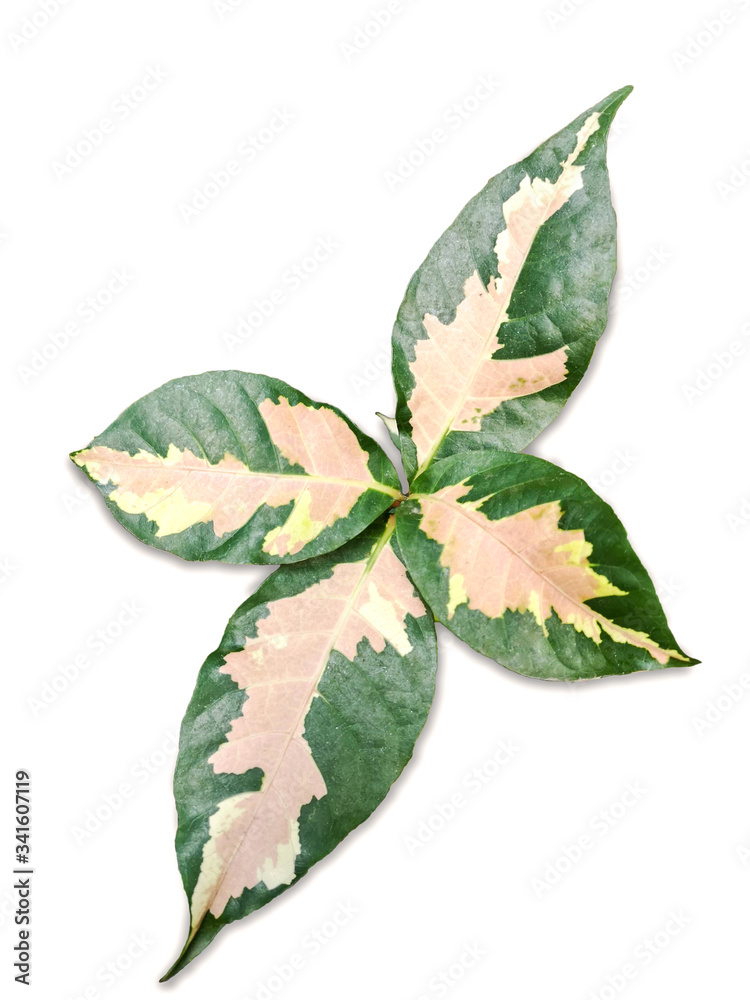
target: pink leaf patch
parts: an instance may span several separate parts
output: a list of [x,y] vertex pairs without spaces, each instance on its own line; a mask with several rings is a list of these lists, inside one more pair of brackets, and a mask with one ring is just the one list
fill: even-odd
[[452,619],[458,606],[465,604],[491,618],[501,618],[507,610],[532,614],[546,635],[546,622],[555,612],[564,624],[569,624],[598,644],[604,631],[615,641],[643,648],[663,666],[671,658],[687,660],[676,651],[661,649],[647,634],[619,626],[590,608],[586,602],[592,599],[625,594],[592,568],[588,560],[593,548],[581,529],[565,530],[558,528],[562,512],[558,501],[540,504],[499,520],[490,520],[480,509],[486,498],[471,502],[458,502],[471,491],[466,485],[458,484],[418,498],[423,515],[420,527],[426,535],[443,546],[439,562],[450,571],[448,619]]

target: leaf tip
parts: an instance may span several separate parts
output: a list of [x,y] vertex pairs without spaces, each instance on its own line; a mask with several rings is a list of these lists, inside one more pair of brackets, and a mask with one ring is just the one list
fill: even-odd
[[158,981],[160,983],[166,983],[177,975],[189,963],[190,959],[185,960],[189,945],[189,941],[182,950],[178,957]]
[[400,434],[396,417],[390,417],[376,410],[376,416],[379,417],[385,426],[388,432],[392,442],[400,451],[401,447]]
[[614,115],[621,105],[633,91],[633,85],[625,85],[625,86],[613,92],[601,102],[599,108],[600,112]]

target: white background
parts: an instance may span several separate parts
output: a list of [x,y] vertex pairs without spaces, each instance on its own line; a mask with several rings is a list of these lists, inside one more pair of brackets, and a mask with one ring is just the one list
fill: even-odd
[[[0,983],[13,995],[11,896],[13,774],[21,766],[33,775],[33,995],[45,1000],[81,997],[304,998],[512,997],[517,1000],[739,996],[746,990],[750,830],[747,784],[749,692],[735,702],[723,693],[747,671],[747,579],[750,510],[745,431],[750,357],[747,244],[750,164],[747,65],[750,5],[726,3],[733,19],[721,25],[719,0],[546,2],[411,0],[359,51],[342,48],[384,3],[241,1],[225,14],[208,0],[70,0],[25,42],[12,37],[39,8],[29,0],[6,0],[2,11],[1,212],[4,442],[2,565],[3,659],[0,897]],[[621,112],[609,162],[620,226],[616,311],[581,389],[532,450],[588,479],[614,505],[662,592],[674,633],[702,666],[577,685],[546,684],[520,678],[465,648],[442,629],[438,697],[412,763],[373,819],[281,900],[221,934],[207,953],[169,986],[156,985],[184,940],[187,912],[174,856],[173,756],[159,750],[179,724],[204,656],[217,645],[228,617],[265,575],[262,569],[184,563],[141,545],[117,526],[65,456],[107,426],[126,405],[172,377],[231,367],[277,375],[317,398],[339,405],[370,434],[385,437],[373,412],[395,405],[386,365],[390,329],[407,281],[439,234],[484,182],[615,88],[637,85]],[[337,242],[335,252],[232,352],[224,337],[321,239]],[[280,111],[295,118],[189,223],[180,208]],[[404,183],[389,186],[386,175],[438,125],[448,138]],[[126,269],[128,287],[88,323],[78,306],[106,287],[113,269]],[[521,749],[474,795],[463,782],[469,771],[485,767],[502,740]],[[135,793],[90,837],[75,832],[124,781]],[[92,655],[90,636],[115,622],[125,601],[142,610],[101,655]],[[75,169],[54,168],[106,116],[115,127]],[[359,911],[315,953],[303,943],[335,914],[340,902]],[[38,352],[73,319],[81,332],[43,364]],[[629,781],[646,790],[607,827],[600,814],[621,800]],[[90,665],[53,697],[48,686],[82,652]],[[566,864],[563,852],[586,834],[592,842],[577,864]],[[285,984],[272,977],[298,951],[305,963]],[[442,828],[437,809],[459,792],[465,802]],[[168,75],[143,101],[138,86],[150,69]],[[464,103],[487,75],[496,81],[491,98]],[[483,955],[459,979],[461,954],[476,943]],[[111,982],[101,970],[112,960],[130,967]],[[147,936],[145,953],[128,960],[134,934]],[[129,93],[136,107],[123,118],[121,98]]]

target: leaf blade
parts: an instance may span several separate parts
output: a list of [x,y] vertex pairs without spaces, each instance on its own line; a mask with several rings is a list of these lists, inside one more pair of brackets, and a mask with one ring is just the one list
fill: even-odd
[[380,418],[385,426],[391,440],[395,447],[400,450],[400,440],[397,421],[395,417],[389,417],[382,413],[376,411],[376,415]]
[[581,479],[533,456],[474,452],[439,461],[415,482],[415,495],[396,512],[398,539],[408,568],[435,618],[477,650],[516,672],[547,679],[574,680],[696,663],[677,646],[647,573],[635,554],[616,515]]
[[[185,950],[168,977],[193,960],[225,924],[257,910],[298,880],[377,806],[410,757],[432,701],[436,663],[436,644],[433,620],[418,597],[398,555],[391,518],[372,527],[339,552],[276,571],[233,617],[220,647],[204,664],[183,726],[175,782],[179,819],[177,846],[179,862],[191,908],[191,930]],[[273,818],[260,816],[261,807],[273,810],[277,790],[290,820],[288,840]],[[272,721],[294,750],[282,752],[261,733]],[[220,841],[233,833],[246,829],[230,857]],[[311,669],[304,692],[293,689],[308,665]],[[241,810],[256,807],[250,822]],[[217,870],[215,862],[221,854],[227,863]]]
[[490,446],[513,451],[522,449],[554,418],[584,374],[595,345],[606,324],[608,297],[615,271],[615,218],[610,202],[606,160],[606,133],[617,109],[632,88],[623,88],[590,109],[520,162],[500,173],[469,203],[437,242],[410,282],[393,330],[393,372],[398,398],[397,416],[408,480],[423,471],[433,459]]
[[401,496],[397,474],[379,445],[357,429],[338,409],[315,402],[280,380],[238,372],[214,372],[169,382],[132,405],[86,448],[70,457],[96,483],[114,517],[142,541],[190,560],[273,563],[291,562],[330,551],[356,535]]

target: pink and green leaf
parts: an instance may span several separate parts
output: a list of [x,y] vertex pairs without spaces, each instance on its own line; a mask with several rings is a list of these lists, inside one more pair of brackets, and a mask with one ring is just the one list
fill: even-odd
[[398,397],[397,415],[407,476],[410,481],[434,460],[465,451],[492,447],[510,451],[520,451],[556,416],[584,374],[607,319],[608,299],[616,266],[616,222],[610,199],[606,159],[607,133],[617,109],[630,91],[629,87],[615,92],[540,146],[530,156],[499,174],[469,203],[435,245],[410,282],[393,331],[393,371]]
[[651,581],[613,510],[580,479],[538,458],[518,453],[555,417],[583,376],[605,325],[615,264],[615,223],[606,164],[607,130],[630,88],[621,89],[585,113],[523,160],[494,177],[439,239],[409,285],[392,335],[397,417],[380,416],[402,458],[412,492],[404,499],[395,470],[382,449],[335,408],[312,400],[280,380],[231,370],[171,381],[134,404],[72,459],[97,485],[115,518],[142,541],[187,559],[284,564],[233,615],[218,649],[204,663],[182,726],[175,782],[178,860],[190,912],[187,942],[166,980],[197,958],[223,927],[265,906],[306,874],[376,809],[410,758],[433,701],[436,666],[435,618],[475,649],[516,672],[543,679],[575,680],[695,664],[676,644]]
[[410,498],[396,514],[399,544],[410,572],[435,617],[471,646],[517,672],[540,678],[571,680],[693,664],[676,643],[646,570],[637,558],[615,513],[582,480],[540,459],[511,453],[472,452],[439,461],[415,481]]
[[224,925],[259,909],[294,883],[372,813],[408,761],[431,704],[435,684],[436,646],[433,620],[417,594],[398,553],[391,515],[333,554],[278,570],[233,616],[221,644],[204,664],[182,728],[175,784],[179,821],[176,850],[190,907],[190,929],[185,949],[168,976],[176,973],[200,953]]
[[141,540],[190,560],[214,559],[236,563],[279,563],[296,561],[333,550],[356,535],[401,496],[397,474],[379,445],[359,431],[338,409],[315,402],[282,381],[229,370],[171,381],[134,404],[88,446],[71,457],[98,486],[114,516]]

